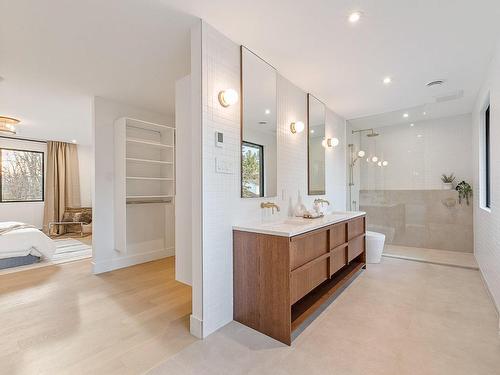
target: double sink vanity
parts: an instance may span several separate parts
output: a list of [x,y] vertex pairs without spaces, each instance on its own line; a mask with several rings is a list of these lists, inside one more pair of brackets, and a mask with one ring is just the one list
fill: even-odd
[[303,327],[309,323],[335,295],[365,268],[365,214],[361,212],[335,212],[318,219],[288,218],[278,222],[272,222],[233,226],[234,266],[234,320],[289,345]]
[[[294,216],[275,222],[263,222],[233,227],[233,273],[234,319],[239,322],[289,345],[300,332],[365,266],[365,216],[363,212],[334,212],[323,216],[322,208],[332,196],[327,193],[326,157],[328,149],[335,147],[339,142],[332,130],[326,128],[326,105],[309,93],[305,98],[307,103],[307,118],[294,120],[284,128],[278,128],[277,72],[273,67],[242,45],[240,50],[241,64],[241,169],[241,199],[276,197],[281,190],[283,200],[288,186],[278,184],[278,134],[292,139],[297,153],[307,152],[307,170],[303,170],[304,178],[299,180],[300,186],[295,207],[289,199]],[[315,197],[313,210],[308,210],[302,202],[300,190],[305,191],[307,173],[307,196]],[[275,203],[259,201],[262,210],[280,211]],[[297,137],[307,137],[307,149],[301,147]]]

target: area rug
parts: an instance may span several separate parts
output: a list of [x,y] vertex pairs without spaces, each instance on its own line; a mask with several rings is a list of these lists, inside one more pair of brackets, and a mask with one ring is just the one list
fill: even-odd
[[51,263],[56,264],[76,260],[88,258],[92,256],[92,247],[82,242],[72,238],[67,238],[63,239],[58,239],[54,240],[56,246],[56,250],[53,256]]

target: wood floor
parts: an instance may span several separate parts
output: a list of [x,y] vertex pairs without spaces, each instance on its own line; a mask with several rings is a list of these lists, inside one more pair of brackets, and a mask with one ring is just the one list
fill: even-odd
[[197,340],[189,334],[189,315],[191,311],[191,288],[174,280],[174,257],[165,259],[99,275],[92,275],[90,260],[46,267],[0,276],[0,374],[140,374]]

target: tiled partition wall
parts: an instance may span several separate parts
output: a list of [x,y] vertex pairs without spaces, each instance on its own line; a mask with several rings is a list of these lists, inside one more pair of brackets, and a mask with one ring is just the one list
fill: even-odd
[[[294,135],[289,131],[289,122],[298,120],[306,122],[306,93],[283,77],[278,76],[278,196],[273,198],[257,199],[240,199],[240,104],[225,108],[220,105],[217,98],[219,91],[229,88],[240,89],[240,46],[223,35],[206,23],[202,23],[202,106],[203,148],[202,152],[203,186],[203,335],[206,336],[231,321],[233,317],[233,294],[232,225],[239,222],[269,219],[270,212],[264,214],[259,204],[264,200],[276,202],[281,208],[280,215],[285,216],[289,213],[289,209],[296,201],[299,190],[308,206],[316,197],[307,197],[307,136],[305,131]],[[327,109],[326,132],[327,137],[337,137],[340,141],[340,146],[326,151],[327,181],[327,193],[324,197],[332,202],[334,209],[345,210],[346,198],[345,120]],[[220,159],[231,165],[231,172],[226,174],[216,173],[216,159]],[[224,132],[224,148],[215,148],[215,131]]]
[[418,190],[360,190],[360,209],[367,213],[368,230],[386,234],[386,244],[390,244],[432,249],[438,249],[461,252],[473,252],[473,229],[472,202],[468,206],[464,200],[459,204],[458,192],[454,190]]
[[[473,129],[474,135],[473,139],[474,151],[474,189],[476,193],[474,197],[474,252],[483,276],[496,305],[498,311],[500,311],[500,209],[499,201],[500,191],[500,136],[500,46],[498,46],[496,55],[490,65],[489,73],[478,96],[473,115]],[[491,139],[491,209],[487,210],[481,207],[480,200],[481,194],[477,193],[481,190],[480,180],[482,167],[480,160],[484,150],[481,144],[484,109],[488,102],[490,103],[491,119],[490,125]]]

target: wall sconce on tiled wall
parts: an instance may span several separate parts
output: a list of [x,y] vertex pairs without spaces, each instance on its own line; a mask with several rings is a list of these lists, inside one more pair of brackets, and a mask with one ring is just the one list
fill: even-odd
[[229,88],[230,89],[226,89],[219,92],[218,97],[219,103],[224,107],[228,107],[237,103],[238,101],[238,94],[236,90]]

